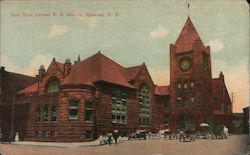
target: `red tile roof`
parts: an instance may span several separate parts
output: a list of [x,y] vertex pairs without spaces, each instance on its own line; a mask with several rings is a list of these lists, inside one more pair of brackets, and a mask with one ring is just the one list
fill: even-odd
[[135,88],[130,84],[129,84],[126,78],[126,72],[125,68],[120,65],[109,58],[100,53],[98,53],[80,62],[75,64],[72,68],[70,73],[65,79],[62,83],[62,85],[75,85],[82,84],[93,85],[95,82],[102,81],[119,85],[130,88]]
[[37,92],[38,88],[38,83],[34,83],[34,84],[29,86],[24,89],[22,89],[22,90],[17,93],[19,94],[26,93],[30,93]]
[[138,74],[143,66],[144,65],[142,65],[138,66],[130,67],[126,68],[126,77],[129,82],[130,80],[135,78]]
[[190,18],[188,16],[188,18],[178,38],[175,44],[176,50],[177,52],[186,51],[192,50],[193,44],[196,40],[197,40],[201,41],[202,45],[204,46],[201,39],[200,39],[199,35],[196,30]]
[[158,95],[163,96],[170,95],[170,93],[169,86],[156,86],[155,89],[155,94]]
[[14,73],[6,71],[5,74],[3,81],[4,81],[4,85],[3,83],[4,88],[9,88],[7,89],[9,94],[14,93],[16,93],[22,89],[34,83],[35,83],[36,79],[37,78],[25,75]]

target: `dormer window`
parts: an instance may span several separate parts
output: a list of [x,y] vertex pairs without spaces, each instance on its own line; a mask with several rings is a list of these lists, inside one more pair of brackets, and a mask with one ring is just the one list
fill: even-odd
[[59,91],[59,87],[60,87],[59,81],[55,80],[52,80],[51,82],[50,80],[47,86],[47,92],[50,93]]

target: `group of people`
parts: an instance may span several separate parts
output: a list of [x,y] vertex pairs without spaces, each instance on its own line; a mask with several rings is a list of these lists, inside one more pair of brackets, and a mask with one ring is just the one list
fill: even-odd
[[121,137],[119,134],[118,130],[116,130],[112,133],[105,134],[107,135],[105,136],[100,135],[98,139],[99,139],[101,145],[103,142],[103,144],[107,144],[107,143],[111,146],[113,140],[114,140],[116,146],[118,142]]

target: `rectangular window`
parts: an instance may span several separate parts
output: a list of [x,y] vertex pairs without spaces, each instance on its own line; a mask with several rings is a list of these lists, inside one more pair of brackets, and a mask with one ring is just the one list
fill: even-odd
[[88,139],[93,139],[93,131],[91,129],[90,131],[86,131],[86,133],[85,138]]
[[195,97],[190,97],[190,100],[193,105],[195,102]]
[[178,83],[177,86],[178,89],[181,89],[181,83]]
[[168,100],[164,102],[164,107],[168,107],[166,108],[170,107],[170,101]]
[[85,121],[95,122],[94,121],[94,112],[93,109],[94,111],[93,106],[93,102],[89,101],[87,101],[85,105]]
[[183,102],[181,97],[177,97],[177,107],[181,107],[184,106]]
[[79,101],[75,100],[70,100],[69,103],[69,119],[72,120],[76,120],[78,117],[78,107]]
[[184,89],[187,89],[188,88],[188,84],[186,83],[184,83]]
[[112,123],[122,124],[126,124],[127,122],[126,118],[127,114],[127,105],[128,99],[127,92],[123,90],[118,89],[114,89],[113,91],[112,98]]
[[169,115],[166,115],[165,118],[165,125],[169,125],[170,119],[169,120]]
[[51,132],[51,137],[57,137],[57,131],[53,130]]
[[224,112],[224,104],[221,104],[221,111]]
[[43,137],[43,132],[42,131],[38,131],[38,137]]
[[48,137],[49,135],[49,131],[42,131],[42,136],[44,137]]
[[191,88],[194,88],[194,82],[191,82],[190,85]]

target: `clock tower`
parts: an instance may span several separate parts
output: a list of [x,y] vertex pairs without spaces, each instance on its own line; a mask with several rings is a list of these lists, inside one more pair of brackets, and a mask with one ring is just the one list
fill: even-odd
[[208,116],[212,100],[212,85],[211,66],[210,51],[210,47],[204,45],[192,22],[189,16],[175,44],[170,44],[170,86],[171,112],[170,116],[171,118],[171,122],[170,127],[176,129],[180,128],[185,129],[189,129],[197,127],[200,123],[205,122]]

